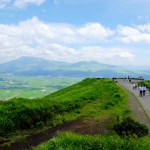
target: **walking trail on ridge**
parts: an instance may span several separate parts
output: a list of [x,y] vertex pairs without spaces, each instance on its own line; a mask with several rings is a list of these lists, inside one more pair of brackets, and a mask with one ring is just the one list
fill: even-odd
[[[148,119],[150,116],[150,93],[147,91],[145,95],[146,96],[140,97],[139,94],[139,90],[137,89],[138,90],[133,90],[133,84],[126,80],[125,82],[123,79],[117,79],[118,82],[122,87],[128,95],[129,97],[129,106],[132,111],[132,115],[134,116],[136,120],[146,125],[149,129],[150,132],[150,121],[149,123]],[[132,82],[139,82],[139,80],[135,80]]]

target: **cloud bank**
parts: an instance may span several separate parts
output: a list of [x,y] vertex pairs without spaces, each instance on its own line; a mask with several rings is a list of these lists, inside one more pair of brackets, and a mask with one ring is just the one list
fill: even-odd
[[[87,23],[81,26],[75,26],[68,24],[59,24],[43,22],[36,17],[23,21],[15,25],[0,24],[0,58],[1,62],[0,63],[23,56],[35,56],[45,58],[50,60],[54,60],[71,62],[95,60],[101,62],[105,63],[118,64],[128,64],[133,63],[135,59],[139,59],[138,53],[140,54],[139,44],[144,45],[145,43],[150,44],[150,24],[129,26],[118,25],[115,29],[111,29],[102,25],[99,23]],[[145,53],[149,51],[148,47]],[[133,50],[131,45],[135,48]]]

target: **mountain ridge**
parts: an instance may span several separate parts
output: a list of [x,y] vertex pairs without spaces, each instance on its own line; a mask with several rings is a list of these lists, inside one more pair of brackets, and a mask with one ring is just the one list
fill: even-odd
[[147,78],[150,78],[150,72],[148,71],[138,71],[131,69],[124,69],[123,67],[119,66],[112,65],[100,63],[96,61],[82,61],[74,63],[63,62],[59,61],[50,61],[42,58],[25,56],[14,60],[0,64],[0,73],[3,74],[8,74],[24,76],[31,76],[36,75],[36,76],[40,75],[45,76],[60,76],[79,77],[106,77],[110,78],[116,76],[118,77],[123,76],[131,75],[132,76],[141,76],[141,75]]

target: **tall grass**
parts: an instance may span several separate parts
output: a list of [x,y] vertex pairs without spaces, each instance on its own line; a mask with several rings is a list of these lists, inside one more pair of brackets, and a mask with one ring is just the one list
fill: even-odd
[[145,80],[143,81],[138,84],[143,85],[144,85],[148,88],[150,89],[150,81],[149,80]]
[[67,132],[65,133],[59,133],[56,137],[51,140],[40,145],[35,148],[32,149],[35,150],[150,150],[150,139],[147,137],[142,138],[138,139],[139,138],[135,137],[122,138],[116,135],[112,136],[100,136],[102,135],[96,136],[86,136],[74,134],[74,133]]
[[65,114],[65,111],[69,113],[75,110],[83,107],[87,104],[99,99],[100,105],[100,110],[109,110],[113,108],[113,113],[117,116],[121,117],[128,112],[127,101],[127,96],[117,84],[108,79],[97,79],[93,78],[93,79],[88,78],[74,85],[61,90],[54,93],[45,97],[38,99],[28,100],[30,99],[17,98],[7,101],[0,101],[0,137],[6,137],[10,136],[18,131],[29,130],[34,128],[38,128],[47,125],[53,126],[55,121],[55,117],[60,114]]

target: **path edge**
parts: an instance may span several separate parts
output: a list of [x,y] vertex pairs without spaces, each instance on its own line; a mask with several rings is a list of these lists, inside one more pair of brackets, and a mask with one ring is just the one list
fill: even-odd
[[[150,117],[149,117],[142,104],[140,102],[136,96],[135,94],[120,84],[118,83],[118,84],[125,92],[127,91],[130,92],[134,97],[143,111],[146,116],[147,120],[150,123]],[[126,91],[125,90],[126,90]]]

